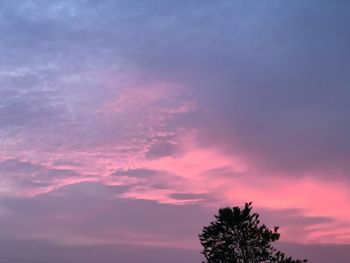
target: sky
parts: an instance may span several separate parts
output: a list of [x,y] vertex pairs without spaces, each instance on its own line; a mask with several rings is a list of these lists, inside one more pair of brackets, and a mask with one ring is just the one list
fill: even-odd
[[220,207],[239,206],[251,201],[263,222],[270,226],[279,225],[281,236],[278,246],[290,255],[319,263],[346,263],[350,254],[350,76],[350,2],[338,0],[253,1],[159,0],[130,1],[64,0],[1,0],[0,5],[0,262],[101,263],[119,262],[123,263],[202,262],[198,235]]

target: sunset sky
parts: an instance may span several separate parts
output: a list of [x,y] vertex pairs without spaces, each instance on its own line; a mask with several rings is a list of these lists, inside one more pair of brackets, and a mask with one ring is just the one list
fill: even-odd
[[301,258],[308,257],[311,263],[349,263],[350,251],[350,2],[338,0],[249,1],[163,0],[70,0],[1,0],[0,5],[0,262],[22,262],[15,259],[54,263],[194,263],[203,261],[198,235],[220,207],[242,205],[249,200],[268,226],[280,225],[281,237],[278,246],[291,255]]

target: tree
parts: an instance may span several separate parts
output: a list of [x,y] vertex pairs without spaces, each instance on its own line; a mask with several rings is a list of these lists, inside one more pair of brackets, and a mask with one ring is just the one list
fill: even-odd
[[278,240],[280,236],[277,226],[272,230],[268,229],[264,224],[260,224],[258,213],[252,213],[252,203],[246,203],[243,209],[237,207],[229,208],[229,207],[220,209],[218,215],[215,215],[216,220],[208,226],[203,228],[203,232],[199,236],[201,244],[204,248],[202,252],[208,263],[298,263],[307,262],[307,260],[295,260],[290,257],[286,257],[285,254],[272,247],[271,243]]

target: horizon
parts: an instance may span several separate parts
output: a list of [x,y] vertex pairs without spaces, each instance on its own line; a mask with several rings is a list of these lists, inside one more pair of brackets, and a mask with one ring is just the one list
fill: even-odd
[[50,2],[44,0],[0,1],[0,262],[97,263],[120,262],[124,263],[199,262],[203,260],[198,235],[204,226],[211,222],[220,207],[241,206],[251,201],[262,222],[270,226],[280,226],[281,237],[277,246],[288,255],[319,263],[347,263],[350,256],[350,120],[350,30],[349,1],[276,1],[163,1],[159,0],[127,1],[62,0]]

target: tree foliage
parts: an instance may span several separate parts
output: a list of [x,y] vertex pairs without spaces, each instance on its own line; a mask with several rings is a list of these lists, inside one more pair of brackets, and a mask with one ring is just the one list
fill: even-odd
[[210,225],[204,228],[202,234],[199,235],[200,241],[204,248],[202,252],[208,263],[298,263],[307,262],[307,260],[295,260],[290,257],[286,257],[285,254],[272,247],[271,243],[278,240],[280,235],[276,226],[272,231],[263,224],[260,224],[258,213],[252,213],[252,203],[246,203],[243,209],[237,207],[229,208],[229,207],[220,209],[218,215],[215,215],[215,221],[210,223]]

